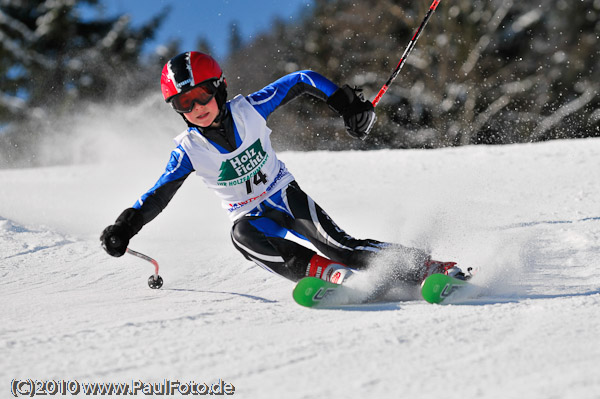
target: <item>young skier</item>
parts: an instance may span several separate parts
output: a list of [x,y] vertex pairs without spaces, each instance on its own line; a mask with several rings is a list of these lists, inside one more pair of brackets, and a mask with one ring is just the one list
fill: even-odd
[[[245,97],[240,95],[227,102],[226,81],[219,64],[209,55],[192,51],[177,55],[164,66],[161,77],[161,88],[164,98],[184,119],[189,128],[175,138],[176,144],[165,171],[154,186],[137,200],[132,208],[125,209],[113,224],[103,231],[100,239],[105,250],[112,256],[123,256],[131,238],[164,209],[188,176],[195,171],[220,198],[233,223],[231,237],[233,244],[247,259],[268,270],[295,281],[309,275],[339,284],[352,274],[352,269],[365,269],[376,257],[389,254],[386,258],[396,262],[394,278],[400,281],[417,284],[432,273],[460,274],[454,262],[432,261],[427,253],[419,249],[368,239],[356,239],[337,226],[324,210],[303,191],[272,148],[266,120],[277,108],[304,94],[309,94],[327,103],[330,108],[342,116],[347,132],[355,138],[365,139],[376,120],[373,105],[362,97],[359,90],[347,86],[339,87],[318,73],[308,70],[292,73]],[[285,237],[288,232],[312,243],[324,256]]]

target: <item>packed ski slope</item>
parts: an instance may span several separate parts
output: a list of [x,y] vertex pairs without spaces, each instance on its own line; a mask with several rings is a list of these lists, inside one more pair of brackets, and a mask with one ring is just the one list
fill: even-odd
[[[478,146],[446,149],[357,152],[284,152],[280,154],[301,185],[350,234],[429,248],[435,258],[480,268],[473,281],[488,288],[485,296],[464,304],[434,306],[407,294],[407,301],[331,310],[304,309],[292,301],[293,284],[246,261],[230,244],[229,223],[216,198],[197,177],[191,176],[165,211],[132,240],[130,247],[158,259],[165,285],[159,291],[147,287],[152,265],[129,255],[112,259],[100,249],[98,237],[102,229],[151,185],[160,174],[172,145],[168,138],[149,135],[144,146],[115,136],[98,135],[95,142],[85,143],[100,154],[95,161],[73,166],[0,170],[0,270],[2,278],[0,324],[0,396],[9,397],[13,379],[119,383],[178,381],[210,384],[222,380],[235,386],[234,398],[600,398],[600,267],[600,167],[600,139],[491,147]],[[102,149],[101,142],[112,144],[111,151]]]

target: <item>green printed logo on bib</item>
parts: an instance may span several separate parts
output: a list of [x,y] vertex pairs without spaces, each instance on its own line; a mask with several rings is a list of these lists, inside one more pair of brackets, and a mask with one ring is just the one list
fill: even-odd
[[249,179],[258,173],[267,160],[268,156],[262,147],[260,140],[257,140],[243,152],[233,158],[229,159],[221,164],[218,184],[222,186],[231,186],[239,184]]

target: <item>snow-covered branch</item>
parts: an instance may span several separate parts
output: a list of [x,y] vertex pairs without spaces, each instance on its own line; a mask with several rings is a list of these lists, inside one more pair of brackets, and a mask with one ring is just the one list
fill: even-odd
[[544,118],[535,128],[531,136],[531,140],[534,141],[539,139],[549,130],[558,124],[563,119],[584,107],[594,99],[598,94],[598,84],[593,84],[588,86],[581,96],[569,102],[558,109],[550,115]]

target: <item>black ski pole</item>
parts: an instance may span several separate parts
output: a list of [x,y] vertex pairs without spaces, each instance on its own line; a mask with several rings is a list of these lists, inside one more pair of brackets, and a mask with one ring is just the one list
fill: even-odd
[[407,58],[414,47],[421,33],[428,21],[440,2],[440,0],[434,0],[419,27],[412,38],[404,52],[396,68],[390,77],[387,81],[382,87],[375,98],[372,102],[373,106],[376,107],[378,103],[400,71],[404,64]]
[[157,289],[161,288],[163,284],[163,280],[159,274],[159,266],[157,261],[150,257],[139,252],[133,250],[127,247],[126,252],[132,255],[147,261],[153,264],[155,268],[155,273],[149,277],[148,282],[149,287],[153,289]]

